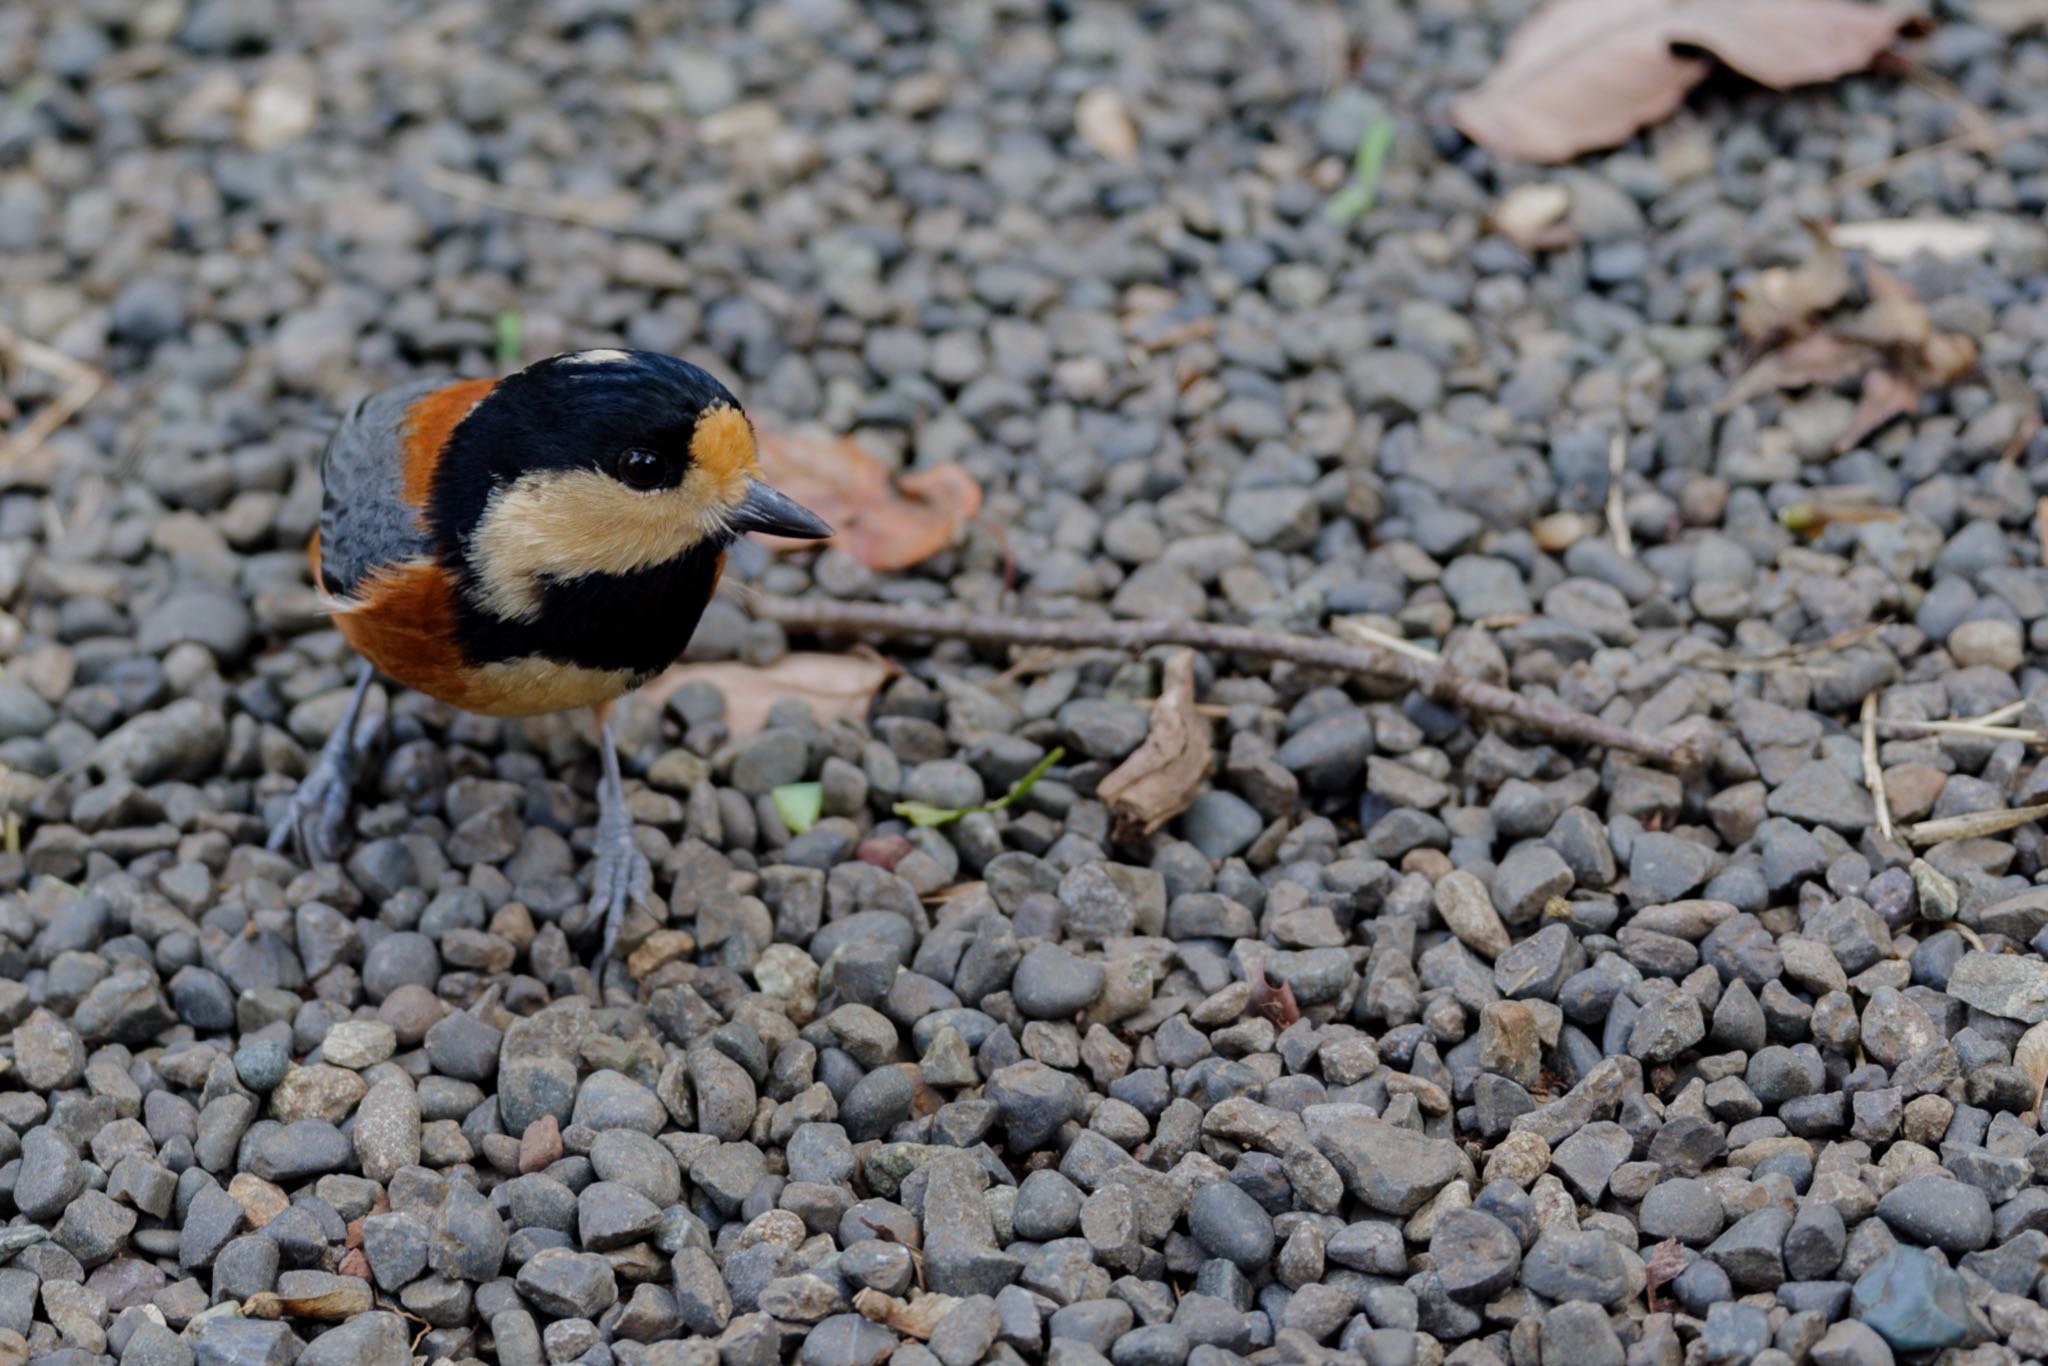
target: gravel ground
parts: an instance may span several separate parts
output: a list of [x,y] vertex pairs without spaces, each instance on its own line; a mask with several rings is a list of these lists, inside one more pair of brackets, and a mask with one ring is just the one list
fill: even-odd
[[[2048,116],[2048,52],[2036,3],[1943,4],[1917,73],[1779,97],[1716,82],[1664,129],[1564,171],[1501,167],[1448,131],[1443,105],[1490,64],[1523,3],[1167,4],[406,4],[361,0],[31,0],[0,11],[0,319],[108,373],[86,414],[0,476],[0,755],[10,848],[0,863],[0,1361],[767,1365],[1275,1362],[1870,1365],[1937,1352],[1983,1366],[2048,1356],[2048,1161],[2026,1028],[2048,1017],[2048,849],[2037,826],[1915,850],[1879,834],[1859,766],[1858,707],[1901,721],[2047,712],[2048,580],[2034,523],[2048,441],[2003,461],[2048,370],[2048,156],[2031,136],[1909,164],[1871,185],[1838,178],[1981,125]],[[581,719],[504,725],[381,694],[385,741],[344,866],[308,871],[261,848],[263,829],[342,707],[350,662],[305,581],[314,456],[337,406],[375,383],[620,342],[699,358],[727,375],[762,425],[848,434],[903,465],[959,460],[987,489],[986,518],[913,573],[879,578],[845,555],[737,554],[733,577],[771,589],[1058,616],[1181,615],[1311,632],[1362,615],[1478,674],[1701,745],[1708,765],[1685,779],[1292,668],[1201,662],[1220,758],[1205,796],[1152,840],[1118,845],[1094,784],[1144,737],[1160,659],[932,650],[886,688],[869,720],[822,723],[785,704],[768,732],[733,738],[707,688],[624,709],[629,784],[664,901],[600,991],[580,910],[596,761]],[[1714,410],[1740,362],[1732,291],[1810,250],[1803,221],[1916,214],[1993,223],[1988,252],[1901,267],[1941,325],[1977,340],[1984,370],[1843,455],[1855,386]],[[1878,747],[1900,824],[2042,800],[2048,767],[2020,738],[1899,731]],[[1500,195],[1536,181],[1568,188],[1574,245],[1530,257],[1486,228]],[[1399,125],[1375,209],[1346,225],[1322,212],[1382,112]],[[1057,743],[1069,757],[1010,811],[905,833],[896,799],[964,806],[1001,792]],[[787,641],[721,603],[694,652],[769,663]],[[1795,537],[1777,514],[1826,491],[1899,512]],[[793,839],[765,794],[819,779],[827,819]],[[477,181],[571,205],[572,224],[474,203]],[[58,383],[10,366],[0,393],[29,413]],[[1602,519],[1618,431],[1626,554]],[[1253,1008],[1258,971],[1288,986],[1302,1018]]]

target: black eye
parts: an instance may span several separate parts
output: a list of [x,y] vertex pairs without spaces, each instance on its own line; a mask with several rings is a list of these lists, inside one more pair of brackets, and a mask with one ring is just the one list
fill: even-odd
[[616,473],[620,481],[635,489],[650,490],[662,484],[667,473],[666,464],[655,452],[642,448],[629,448],[621,453],[617,460]]

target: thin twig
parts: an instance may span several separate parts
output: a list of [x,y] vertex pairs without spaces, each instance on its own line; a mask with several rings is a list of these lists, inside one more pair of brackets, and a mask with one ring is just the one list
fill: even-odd
[[1882,838],[1888,843],[1895,839],[1886,786],[1879,759],[1876,732],[1877,710],[1877,692],[1865,695],[1861,709],[1861,754],[1864,779],[1873,799],[1877,823]]
[[2037,499],[2035,519],[2036,523],[2037,539],[2043,564],[2048,566],[2048,495]]
[[2048,804],[2037,804],[2007,810],[1980,812],[1919,822],[1907,828],[1905,834],[1912,845],[1923,846],[1954,840],[1974,838],[2006,832],[2048,816]]
[[1339,617],[1332,620],[1332,626],[1335,633],[1357,644],[1392,651],[1423,662],[1433,664],[1440,662],[1439,654],[1425,646],[1374,628],[1359,617]]
[[1622,433],[1616,432],[1610,445],[1608,462],[1609,474],[1606,501],[1606,514],[1611,534],[1617,548],[1623,556],[1633,558],[1632,536],[1627,524],[1621,478],[1625,467],[1626,443]]
[[1993,726],[2006,724],[2024,712],[2027,705],[2026,700],[2018,700],[1982,714],[1964,719],[1978,725]]
[[22,365],[49,373],[66,383],[66,388],[42,406],[29,421],[0,444],[0,468],[36,452],[45,441],[91,401],[105,382],[105,376],[97,369],[41,343],[20,335],[4,323],[0,323],[0,355],[17,359]]
[[1988,153],[2004,143],[2029,134],[2033,125],[2033,116],[2026,116],[1988,127],[1980,127],[1920,148],[1909,150],[1872,165],[1847,171],[1836,177],[1830,188],[1837,193],[1869,189],[1929,161],[1937,161],[1957,152]]
[[1918,733],[1949,734],[1998,740],[2015,739],[2030,745],[2048,745],[2048,732],[2031,728],[1983,724],[1975,721],[1935,720],[1911,720],[1879,718],[1877,723],[1893,735]]
[[1696,767],[1700,755],[1690,742],[1642,734],[1549,700],[1528,696],[1464,676],[1444,665],[1427,663],[1388,651],[1293,634],[1187,620],[1099,621],[1046,621],[1000,616],[967,615],[886,604],[761,597],[750,604],[754,616],[794,629],[871,638],[929,637],[1014,645],[1092,647],[1138,651],[1162,645],[1182,645],[1374,677],[1414,689],[1440,705],[1499,715],[1550,736],[1634,754],[1673,769]]
[[1846,630],[1819,642],[1805,645],[1795,645],[1752,655],[1743,655],[1720,651],[1704,654],[1687,662],[1692,666],[1736,673],[1802,668],[1806,659],[1834,654],[1874,637],[1884,624],[1873,622]]
[[540,193],[498,183],[435,164],[424,171],[423,182],[429,188],[454,198],[521,216],[629,234],[627,223],[634,211],[621,202],[594,201],[564,194]]

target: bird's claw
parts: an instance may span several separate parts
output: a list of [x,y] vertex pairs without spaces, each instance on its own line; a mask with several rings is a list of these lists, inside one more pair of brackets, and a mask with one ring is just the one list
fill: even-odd
[[634,823],[624,809],[607,805],[601,813],[593,849],[592,891],[586,924],[603,920],[602,947],[592,967],[593,977],[601,983],[608,964],[612,961],[628,908],[634,905],[653,908],[653,877],[651,864],[634,839]]
[[367,663],[360,669],[347,707],[288,804],[287,809],[268,833],[267,846],[272,852],[282,852],[289,842],[308,865],[314,867],[337,860],[344,846],[351,795],[362,756],[376,746],[382,729],[381,718],[363,719],[363,705],[373,674]]
[[291,845],[303,861],[313,867],[337,860],[344,844],[354,772],[353,754],[326,748],[290,798],[287,809],[268,832],[267,848],[276,853]]

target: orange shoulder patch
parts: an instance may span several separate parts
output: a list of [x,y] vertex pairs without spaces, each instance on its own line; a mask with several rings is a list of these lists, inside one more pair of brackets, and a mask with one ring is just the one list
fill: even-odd
[[478,379],[449,384],[418,399],[407,407],[401,431],[402,494],[413,507],[424,507],[430,493],[439,461],[454,430],[497,383],[491,379]]
[[445,571],[438,565],[419,562],[378,571],[361,584],[348,609],[333,613],[334,624],[355,651],[396,682],[459,707],[467,690],[466,672],[456,637],[454,589]]
[[307,553],[314,588],[319,591],[322,587],[322,566],[320,536],[319,529],[315,528],[309,541]]

